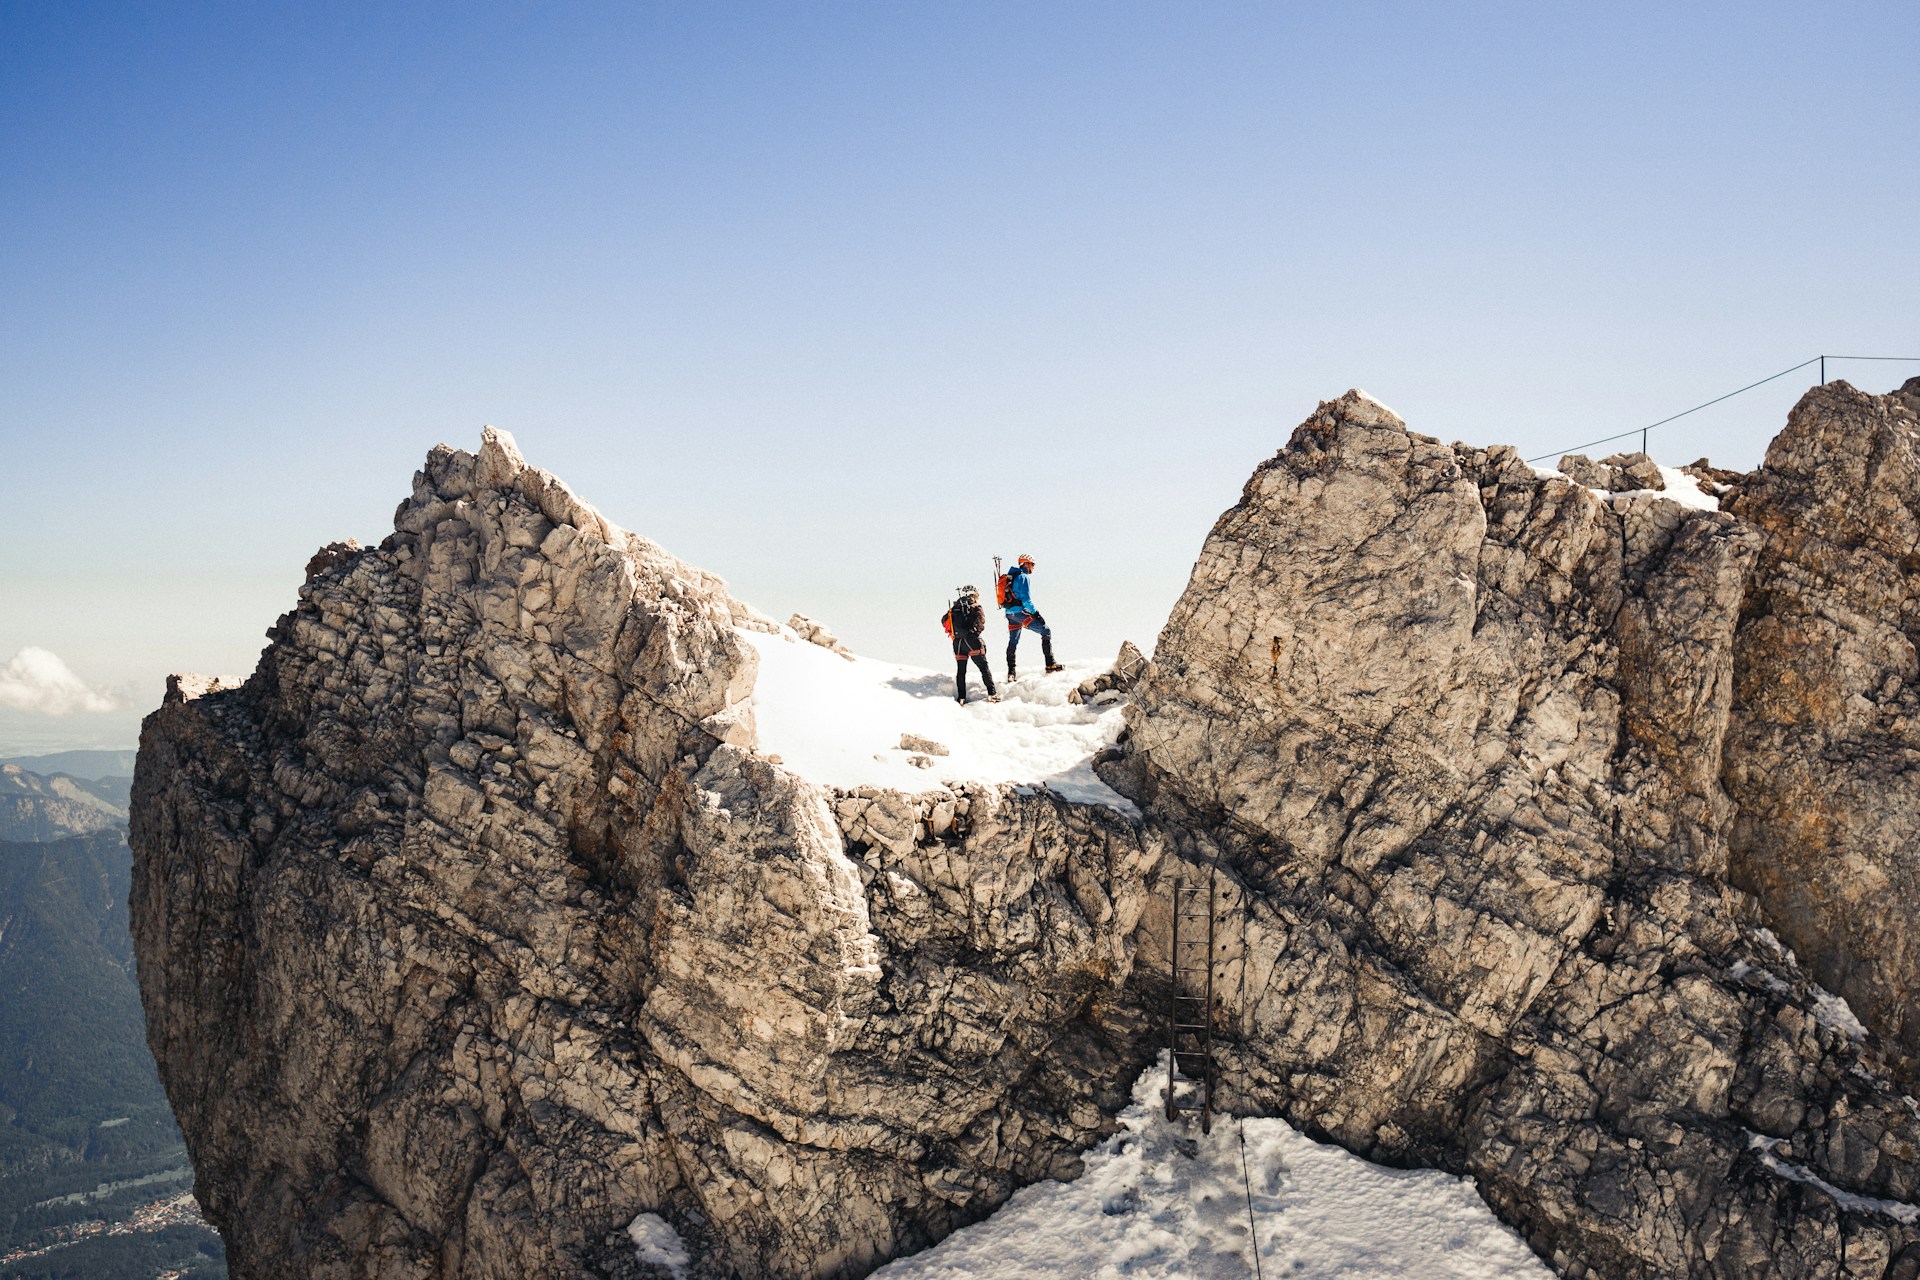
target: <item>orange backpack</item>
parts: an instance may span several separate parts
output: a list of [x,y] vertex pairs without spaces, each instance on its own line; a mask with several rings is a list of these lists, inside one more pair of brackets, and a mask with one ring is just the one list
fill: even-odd
[[1003,610],[1013,607],[1018,603],[1011,584],[1011,571],[1000,575],[996,582],[996,602]]

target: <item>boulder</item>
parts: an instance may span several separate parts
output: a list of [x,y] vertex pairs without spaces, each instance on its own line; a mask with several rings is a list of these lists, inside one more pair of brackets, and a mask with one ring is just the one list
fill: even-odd
[[1660,491],[1665,489],[1664,478],[1658,466],[1644,453],[1615,453],[1598,463],[1583,455],[1573,454],[1562,457],[1557,468],[1569,479],[1588,488],[1609,493],[1627,493],[1645,490]]
[[1131,641],[1124,641],[1110,670],[1082,682],[1068,695],[1068,702],[1077,705],[1092,701],[1107,692],[1124,692],[1132,688],[1146,671],[1149,662]]
[[849,659],[853,657],[852,651],[832,633],[825,625],[796,612],[789,620],[788,625],[801,639],[827,649]]

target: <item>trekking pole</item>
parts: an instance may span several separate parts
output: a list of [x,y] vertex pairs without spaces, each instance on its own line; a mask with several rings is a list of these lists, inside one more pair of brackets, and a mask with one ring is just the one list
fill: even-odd
[[994,586],[994,596],[996,604],[999,604],[998,595],[998,585],[1002,572],[1002,558],[997,556],[993,558],[994,566],[993,582]]

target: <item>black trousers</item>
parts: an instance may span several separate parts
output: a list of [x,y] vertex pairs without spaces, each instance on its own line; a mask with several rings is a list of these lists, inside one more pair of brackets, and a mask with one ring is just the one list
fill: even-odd
[[978,666],[984,685],[989,696],[997,693],[985,654],[981,637],[976,633],[959,632],[953,638],[956,666],[955,686],[957,700],[964,702],[967,695],[968,664],[969,660]]

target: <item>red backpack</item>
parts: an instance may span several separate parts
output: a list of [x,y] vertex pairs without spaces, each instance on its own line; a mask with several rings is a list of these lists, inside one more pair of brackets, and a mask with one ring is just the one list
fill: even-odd
[[941,615],[941,624],[947,636],[951,639],[953,632],[951,618],[951,609]]

